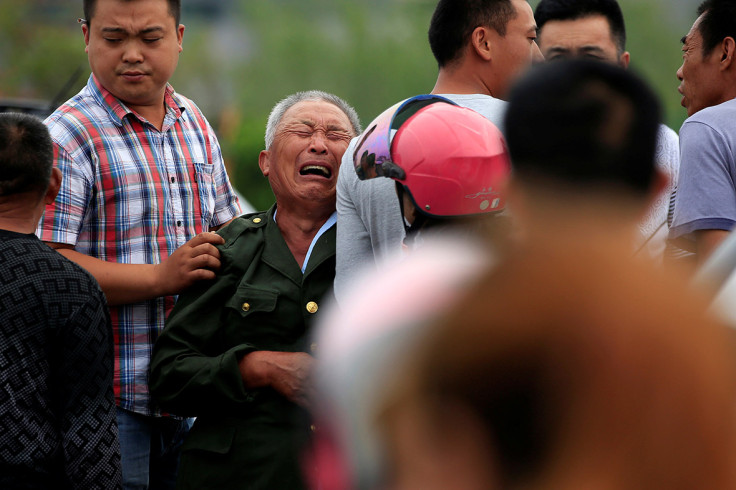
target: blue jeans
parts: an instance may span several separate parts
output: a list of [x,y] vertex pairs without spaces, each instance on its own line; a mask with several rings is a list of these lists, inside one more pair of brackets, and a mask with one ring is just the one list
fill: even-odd
[[174,489],[179,460],[180,447],[190,427],[189,419],[179,420],[168,417],[149,417],[118,408],[117,413],[124,490],[160,490]]

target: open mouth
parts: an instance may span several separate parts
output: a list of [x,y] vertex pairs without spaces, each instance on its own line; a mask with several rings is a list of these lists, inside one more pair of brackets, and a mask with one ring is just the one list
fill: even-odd
[[327,166],[313,165],[305,165],[300,171],[300,175],[313,175],[323,177],[328,179],[331,178],[332,174],[331,170]]

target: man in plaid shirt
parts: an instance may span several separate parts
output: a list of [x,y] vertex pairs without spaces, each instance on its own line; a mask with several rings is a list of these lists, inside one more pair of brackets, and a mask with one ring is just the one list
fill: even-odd
[[63,173],[62,186],[55,203],[48,205],[36,231],[41,239],[70,259],[85,267],[100,283],[110,307],[115,345],[115,387],[125,488],[173,487],[181,439],[188,429],[187,422],[163,416],[150,402],[148,390],[148,369],[151,350],[178,293],[200,280],[213,279],[220,260],[216,246],[224,242],[215,232],[241,212],[228,178],[214,131],[193,102],[174,92],[168,81],[177,65],[185,27],[179,23],[180,0],[85,0],[82,28],[92,74],[86,87],[46,119],[54,143],[55,165]]

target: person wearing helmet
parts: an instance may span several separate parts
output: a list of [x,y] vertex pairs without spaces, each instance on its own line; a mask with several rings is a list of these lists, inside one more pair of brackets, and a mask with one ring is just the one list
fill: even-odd
[[396,192],[406,228],[407,241],[411,242],[419,231],[459,224],[466,228],[475,228],[485,222],[484,217],[497,216],[504,208],[503,187],[510,173],[510,163],[503,136],[495,125],[473,110],[463,107],[444,97],[428,94],[416,96],[392,106],[376,118],[359,138],[353,156],[355,170],[360,180],[368,180],[379,176],[391,178],[396,182]]
[[341,307],[331,304],[319,325],[314,341],[319,353],[315,376],[318,392],[314,403],[318,428],[315,488],[329,490],[346,488],[365,489],[378,488],[386,470],[381,464],[382,443],[373,433],[375,409],[383,398],[386,378],[401,372],[403,358],[423,334],[424,326],[448,307],[459,294],[472,284],[477,273],[494,264],[504,229],[499,223],[505,207],[504,189],[511,168],[503,136],[495,125],[476,112],[437,95],[419,95],[394,105],[376,118],[359,137],[352,156],[356,174],[360,180],[395,181],[396,192],[386,197],[400,205],[412,250],[397,261],[380,265],[375,272],[356,279],[346,290]]
[[[543,59],[536,42],[536,27],[531,6],[526,0],[440,0],[435,8],[428,31],[429,44],[440,69],[431,93],[444,95],[459,105],[475,110],[500,127],[505,109],[509,89],[514,80],[530,65]],[[361,182],[353,171],[340,172],[337,187],[337,209],[338,217],[335,292],[338,301],[342,301],[343,293],[363,269],[373,269],[400,250],[404,234],[399,208],[392,198],[394,192],[392,183],[384,179]],[[343,158],[346,169],[352,164],[351,159],[356,143],[354,139]]]

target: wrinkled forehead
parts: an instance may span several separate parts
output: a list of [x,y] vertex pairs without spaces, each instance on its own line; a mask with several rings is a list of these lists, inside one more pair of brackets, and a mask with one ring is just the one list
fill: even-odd
[[348,117],[339,107],[328,101],[315,99],[300,101],[289,108],[284,114],[279,124],[279,130],[288,125],[299,124],[306,124],[312,126],[328,126],[332,128],[339,128],[352,133],[352,128]]
[[700,43],[702,40],[702,34],[700,29],[704,16],[707,15],[707,12],[703,12],[694,22],[686,36],[683,39],[683,43],[690,43],[688,44],[696,43]]

